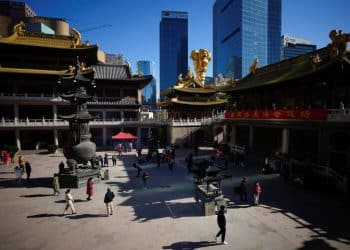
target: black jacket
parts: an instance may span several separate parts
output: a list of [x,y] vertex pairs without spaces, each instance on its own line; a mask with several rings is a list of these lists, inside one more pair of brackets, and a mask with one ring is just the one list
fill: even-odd
[[111,191],[109,192],[108,192],[105,194],[104,203],[108,203],[113,201],[113,199],[115,196],[113,192]]
[[218,213],[217,218],[217,222],[219,227],[226,227],[226,223],[225,214],[224,216],[225,211],[221,210]]

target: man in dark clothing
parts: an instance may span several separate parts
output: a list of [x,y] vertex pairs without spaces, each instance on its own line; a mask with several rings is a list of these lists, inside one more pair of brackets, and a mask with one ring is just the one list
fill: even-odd
[[105,152],[104,159],[104,164],[107,168],[108,166],[108,156]]
[[112,215],[113,215],[113,200],[115,196],[113,192],[108,188],[107,187],[107,191],[105,195],[104,202],[106,204],[107,212],[107,216]]
[[25,163],[25,168],[27,176],[27,182],[29,182],[31,171],[32,170],[31,167],[30,163],[27,161]]
[[136,162],[135,164],[134,162],[133,167],[136,168],[138,172],[137,171],[137,176],[135,177],[139,177],[142,170],[138,164]]
[[193,156],[191,152],[190,152],[187,157],[187,164],[188,174],[189,174],[192,168],[193,164]]
[[158,158],[156,158],[157,164],[158,169],[160,167],[161,157],[159,153],[158,152],[156,157]]
[[247,201],[247,177],[244,177],[241,182],[240,190],[241,192],[240,191],[241,197],[241,201]]
[[217,222],[220,229],[220,230],[215,237],[215,241],[217,242],[217,238],[221,235],[221,243],[225,245],[229,244],[225,241],[226,227],[226,221],[224,213],[225,215],[226,209],[224,205],[220,206],[220,211],[218,213],[217,218]]

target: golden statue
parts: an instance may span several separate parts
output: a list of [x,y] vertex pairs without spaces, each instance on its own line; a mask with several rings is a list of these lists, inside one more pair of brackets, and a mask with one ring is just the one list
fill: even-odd
[[208,64],[211,59],[211,55],[209,51],[206,49],[201,49],[198,51],[199,50],[194,50],[191,52],[191,56],[190,56],[193,61],[194,66],[196,74],[196,79],[200,81],[200,82],[204,82]]
[[23,21],[19,22],[21,23],[16,24],[13,28],[13,33],[17,33],[19,35],[23,35],[25,30],[24,27],[25,29],[25,25]]
[[342,30],[336,31],[338,30],[332,30],[329,34],[329,36],[332,42],[328,46],[330,49],[330,55],[331,57],[335,57],[341,55],[346,51],[347,47],[347,42],[349,42],[350,40],[350,34],[348,33],[342,33]]
[[249,70],[249,74],[255,75],[259,67],[259,61],[256,57],[256,59],[254,59],[253,63],[250,67]]
[[81,34],[74,28],[72,28],[73,36],[73,40],[74,46],[78,46],[82,44]]

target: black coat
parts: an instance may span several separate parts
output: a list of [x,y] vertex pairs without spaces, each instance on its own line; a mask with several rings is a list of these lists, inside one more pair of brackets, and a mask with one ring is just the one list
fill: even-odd
[[109,192],[108,192],[105,194],[104,203],[107,203],[112,202],[115,196],[113,192],[111,191]]
[[217,221],[218,225],[220,228],[225,227],[226,227],[226,223],[225,214],[224,216],[225,211],[221,210],[218,213],[217,217]]

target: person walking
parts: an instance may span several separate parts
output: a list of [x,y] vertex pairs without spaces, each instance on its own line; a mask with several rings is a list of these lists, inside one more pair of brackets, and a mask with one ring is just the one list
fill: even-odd
[[218,212],[217,219],[217,223],[220,229],[218,233],[217,233],[215,237],[215,239],[216,243],[218,239],[217,239],[221,234],[221,244],[227,245],[228,244],[225,240],[226,230],[226,221],[225,214],[227,210],[226,210],[225,206],[221,205],[220,207],[220,211]]
[[254,203],[255,206],[258,206],[259,204],[260,193],[262,192],[261,186],[260,186],[259,182],[256,182],[253,189]]
[[17,166],[16,166],[14,170],[16,177],[17,182],[20,183],[22,179],[23,171],[21,167]]
[[171,172],[173,172],[174,164],[174,158],[173,160],[172,156],[170,156],[168,161],[168,165]]
[[159,152],[158,152],[156,156],[157,167],[160,168],[161,158],[161,156]]
[[18,159],[19,166],[22,170],[22,172],[24,172],[25,166],[25,160],[23,156],[21,154]]
[[150,176],[148,172],[144,171],[143,174],[142,179],[143,177],[143,181],[144,187],[147,187],[147,181],[149,177]]
[[114,155],[112,157],[112,162],[113,166],[116,166],[117,164],[117,157],[118,156]]
[[133,167],[137,169],[138,172],[137,173],[136,177],[139,177],[142,170],[140,167],[138,163],[134,163],[133,166]]
[[111,188],[107,188],[107,191],[104,198],[104,202],[106,205],[107,212],[107,216],[112,215],[113,215],[113,200],[115,196],[113,192],[109,189]]
[[104,158],[104,166],[107,167],[108,167],[108,157],[107,153],[105,153]]
[[240,189],[241,201],[247,201],[247,177],[243,177],[242,181],[241,182]]
[[88,195],[87,200],[91,200],[91,196],[93,195],[93,179],[94,178],[90,177],[87,182],[87,186],[86,193]]
[[187,166],[188,174],[190,174],[193,164],[193,154],[190,152],[187,157]]
[[53,179],[52,187],[54,192],[53,195],[56,195],[56,193],[60,194],[59,188],[60,190],[59,180],[58,176],[54,176]]
[[30,177],[32,168],[31,167],[30,163],[27,161],[25,163],[25,169],[27,176],[27,180],[26,178],[27,182],[29,182]]
[[70,189],[67,189],[65,193],[66,206],[63,214],[66,215],[69,208],[71,209],[72,213],[72,214],[76,214],[76,212],[73,204],[74,202],[74,200],[72,194],[70,193]]

